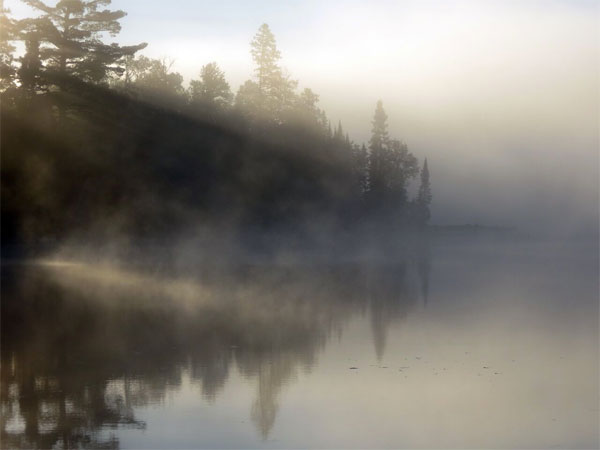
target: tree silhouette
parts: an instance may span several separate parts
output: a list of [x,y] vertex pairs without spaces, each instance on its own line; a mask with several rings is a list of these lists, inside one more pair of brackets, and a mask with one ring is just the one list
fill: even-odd
[[[228,108],[233,98],[224,74],[214,61],[205,65],[186,93],[181,75],[172,69],[172,60],[133,56],[145,44],[129,47],[103,43],[105,34],[117,34],[124,12],[103,10],[110,0],[60,0],[52,7],[38,0],[24,0],[42,15],[17,21],[10,19],[7,10],[0,8],[2,120],[2,237],[37,250],[36,242],[60,242],[74,233],[95,242],[109,241],[113,233],[130,238],[167,241],[187,230],[201,228],[229,235],[222,239],[270,252],[289,242],[347,248],[346,242],[357,241],[367,229],[390,234],[429,219],[428,205],[431,199],[427,166],[422,172],[423,193],[409,203],[407,185],[418,173],[417,161],[403,142],[389,138],[387,115],[381,101],[377,101],[368,148],[354,143],[340,122],[333,128],[318,103],[320,97],[308,87],[296,94],[297,83],[279,67],[280,53],[268,25],[261,26],[251,44],[257,79],[246,81],[237,91],[234,108]],[[420,207],[426,218],[409,222],[406,218],[416,216]],[[16,40],[25,51],[14,57]]]
[[[277,48],[275,38],[268,25],[263,23],[251,42],[251,54],[256,66],[255,70],[257,82],[258,94],[255,105],[258,117],[272,121],[277,124],[286,122],[297,103],[297,97],[294,91],[298,83],[285,74],[278,64],[281,54]],[[242,96],[242,103],[248,103]]]
[[372,123],[372,132],[369,144],[370,155],[369,156],[369,183],[370,195],[376,201],[380,201],[385,190],[385,171],[387,162],[389,140],[387,119],[388,117],[383,108],[382,101],[378,100]]
[[430,218],[430,211],[429,207],[432,197],[430,182],[430,176],[427,159],[426,157],[420,174],[420,184],[417,196],[416,202],[418,213],[418,219],[420,224],[426,224]]
[[370,146],[368,173],[368,196],[370,211],[378,219],[392,227],[396,227],[404,222],[408,215],[408,196],[407,192],[408,184],[419,172],[417,158],[409,152],[407,145],[396,139],[391,139],[388,133],[387,116],[381,102],[378,100],[374,116]]
[[255,69],[259,91],[264,94],[269,94],[275,78],[279,75],[280,69],[277,63],[282,56],[277,48],[275,38],[268,25],[263,23],[251,42],[251,55],[256,65]]
[[416,157],[409,152],[406,144],[394,139],[389,142],[388,156],[385,168],[389,173],[387,183],[389,183],[387,187],[393,195],[396,202],[401,206],[407,201],[407,187],[409,180],[413,178],[419,173],[418,162]]
[[42,65],[40,57],[40,42],[36,33],[31,33],[25,43],[26,52],[21,59],[21,66],[18,71],[18,77],[23,91],[29,94],[34,94],[36,91],[40,83],[39,76]]
[[0,92],[3,92],[12,87],[14,87],[14,82],[16,71],[14,64],[15,60],[14,56],[15,46],[11,43],[15,38],[15,21],[8,16],[9,10],[3,7],[3,0],[0,0]]
[[189,93],[191,102],[198,105],[201,105],[207,108],[220,109],[228,107],[231,103],[233,97],[229,85],[226,80],[223,71],[220,70],[216,62],[212,62],[202,67],[199,80],[193,80],[190,82]]
[[298,121],[303,125],[310,128],[315,128],[323,133],[327,133],[328,121],[325,112],[318,107],[317,104],[320,97],[309,88],[305,88],[298,97],[297,104]]
[[29,6],[42,13],[37,25],[40,40],[44,42],[41,54],[46,67],[57,73],[57,84],[64,89],[66,76],[75,76],[85,81],[96,82],[106,81],[109,75],[122,73],[123,69],[118,62],[126,55],[132,55],[137,51],[145,47],[145,43],[133,46],[123,47],[116,44],[106,44],[101,41],[102,34],[107,33],[114,38],[121,28],[118,21],[127,14],[122,11],[112,11],[100,8],[110,5],[111,0],[61,0],[53,6],[48,5],[40,0],[22,0]]
[[257,83],[248,79],[245,83],[240,86],[235,98],[235,106],[246,118],[256,118],[259,114],[263,96]]
[[129,82],[133,85],[165,94],[176,95],[181,95],[184,91],[182,86],[183,78],[179,73],[170,71],[174,62],[166,58],[158,59],[152,59],[142,55],[132,60],[129,64]]

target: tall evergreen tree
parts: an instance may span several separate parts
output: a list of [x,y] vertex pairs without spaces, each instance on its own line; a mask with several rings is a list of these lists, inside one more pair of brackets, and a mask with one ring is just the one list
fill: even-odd
[[372,134],[369,142],[371,151],[377,151],[386,148],[389,142],[388,127],[387,121],[388,117],[383,107],[381,100],[378,100],[372,123]]
[[41,54],[46,67],[58,75],[57,84],[64,89],[66,77],[73,76],[86,81],[99,82],[106,81],[107,77],[114,73],[120,74],[124,69],[119,63],[125,55],[131,55],[147,45],[143,44],[125,47],[102,42],[102,36],[105,32],[114,37],[121,29],[119,22],[127,13],[120,11],[112,11],[100,8],[110,5],[111,0],[60,0],[53,7],[40,0],[22,0],[28,5],[42,14],[36,25],[40,40],[44,43]]
[[251,54],[256,65],[255,70],[259,95],[257,99],[256,110],[262,118],[272,120],[276,123],[282,123],[287,120],[290,112],[297,104],[297,98],[295,91],[298,83],[283,72],[278,64],[281,54],[277,48],[275,38],[267,24],[262,24],[251,43]]
[[370,194],[374,201],[380,201],[385,190],[385,176],[386,166],[389,162],[387,157],[388,153],[389,140],[387,119],[389,119],[383,107],[381,99],[377,104],[372,123],[372,132],[369,144],[369,176]]
[[251,42],[251,54],[256,65],[255,71],[256,73],[259,91],[268,94],[274,79],[279,75],[280,71],[278,64],[281,54],[277,48],[275,38],[268,25],[263,23]]
[[387,128],[387,115],[383,109],[382,102],[378,100],[373,121],[372,135],[370,140],[368,192],[369,203],[373,211],[382,219],[389,219],[389,224],[393,227],[404,222],[407,212],[407,190],[409,181],[419,174],[418,161],[408,150],[407,145],[396,139],[390,139]]

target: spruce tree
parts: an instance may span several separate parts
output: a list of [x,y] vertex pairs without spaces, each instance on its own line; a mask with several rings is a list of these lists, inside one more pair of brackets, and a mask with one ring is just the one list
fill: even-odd
[[372,134],[370,140],[370,151],[377,151],[386,148],[389,142],[388,127],[387,121],[388,117],[383,107],[381,100],[378,100],[372,123]]

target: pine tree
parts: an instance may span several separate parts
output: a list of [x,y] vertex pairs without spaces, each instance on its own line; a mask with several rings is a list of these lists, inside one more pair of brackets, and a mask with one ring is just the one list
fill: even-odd
[[256,65],[255,71],[257,76],[258,85],[260,93],[268,94],[273,83],[273,79],[279,74],[280,70],[278,64],[278,60],[282,57],[277,48],[275,38],[268,25],[263,23],[251,42],[251,54]]
[[57,84],[64,89],[66,76],[74,76],[85,81],[98,82],[104,81],[112,74],[120,75],[124,71],[121,63],[124,56],[133,54],[147,45],[145,43],[133,46],[123,47],[116,44],[104,44],[101,39],[104,32],[114,37],[121,29],[119,22],[127,13],[120,11],[112,11],[99,8],[108,6],[112,0],[60,0],[53,7],[40,0],[22,0],[28,5],[42,14],[36,24],[40,41],[44,43],[41,53],[46,67],[58,75]]
[[255,70],[259,95],[257,105],[257,112],[265,118],[280,124],[288,120],[288,114],[297,104],[297,97],[294,91],[298,83],[283,72],[278,64],[281,54],[277,48],[275,38],[267,24],[262,24],[251,43],[251,53],[256,66]]

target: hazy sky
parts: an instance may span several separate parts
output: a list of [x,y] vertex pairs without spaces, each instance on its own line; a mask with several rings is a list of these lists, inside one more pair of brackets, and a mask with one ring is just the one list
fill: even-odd
[[[321,95],[321,105],[334,123],[341,119],[354,141],[367,141],[376,99],[382,99],[389,116],[391,136],[402,138],[419,158],[429,157],[434,192],[433,223],[487,223],[534,227],[543,224],[556,228],[594,228],[598,218],[599,9],[597,1],[325,1],[235,0],[203,1],[113,0],[113,7],[127,11],[118,41],[127,45],[145,41],[151,45],[143,52],[154,57],[167,56],[175,59],[174,67],[187,80],[195,76],[203,64],[215,60],[225,71],[234,91],[253,74],[248,44],[262,22],[270,25],[283,56],[282,63],[292,77]],[[24,8],[14,0],[6,0],[5,4],[18,16]]]

